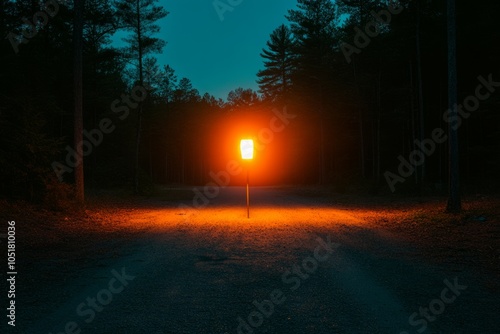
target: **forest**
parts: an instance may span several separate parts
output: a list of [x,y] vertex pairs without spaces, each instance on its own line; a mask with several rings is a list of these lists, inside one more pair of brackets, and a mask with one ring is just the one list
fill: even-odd
[[[157,0],[88,0],[75,2],[66,0],[0,0],[0,34],[4,37],[0,45],[0,198],[45,203],[71,198],[82,201],[85,191],[107,188],[125,188],[137,194],[144,194],[154,185],[204,185],[237,156],[238,139],[243,135],[254,137],[260,147],[252,181],[257,185],[326,185],[339,192],[366,192],[370,194],[446,194],[451,174],[461,181],[461,192],[495,191],[499,185],[500,147],[500,69],[497,62],[500,57],[499,1],[456,2],[456,10],[450,13],[447,1],[321,0],[299,0],[291,4],[284,24],[278,24],[261,50],[262,68],[255,76],[259,91],[237,86],[223,99],[198,91],[189,78],[178,77],[175,68],[158,62],[157,57],[169,43],[159,37],[183,32],[165,31],[157,22],[169,16],[169,8],[160,6]],[[116,34],[126,35],[120,48],[114,41]],[[449,127],[456,131],[458,138],[448,140]],[[454,153],[458,159],[451,170],[450,157]],[[232,185],[242,184],[243,178],[234,178]]]

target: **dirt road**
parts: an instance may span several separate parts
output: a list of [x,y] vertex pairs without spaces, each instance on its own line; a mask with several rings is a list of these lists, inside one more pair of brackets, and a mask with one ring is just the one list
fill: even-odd
[[117,209],[114,216],[104,220],[126,230],[137,230],[141,232],[94,243],[76,239],[68,240],[65,248],[57,251],[50,258],[21,260],[16,328],[8,327],[8,333],[94,333],[98,334],[125,333],[382,333],[402,334],[425,333],[500,333],[498,290],[492,292],[482,285],[475,272],[465,265],[454,263],[430,264],[420,257],[416,248],[403,242],[386,231],[369,224],[348,209],[320,198],[297,196],[283,190],[271,188],[251,189],[251,219],[246,218],[244,188],[227,188],[206,201],[202,198],[181,203],[143,200],[134,209]]

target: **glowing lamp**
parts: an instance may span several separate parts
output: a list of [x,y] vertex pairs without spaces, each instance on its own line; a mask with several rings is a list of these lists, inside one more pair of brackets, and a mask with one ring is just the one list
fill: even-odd
[[252,160],[253,158],[254,148],[254,144],[252,139],[242,139],[240,143],[240,147],[242,159],[245,160]]

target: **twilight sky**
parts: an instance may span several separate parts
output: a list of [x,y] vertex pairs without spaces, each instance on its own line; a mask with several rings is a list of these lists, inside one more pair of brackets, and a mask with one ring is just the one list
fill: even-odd
[[[256,78],[256,73],[263,68],[263,62],[260,54],[273,30],[286,21],[285,16],[287,10],[296,8],[296,0],[242,0],[240,5],[234,7],[233,11],[226,11],[223,16],[224,20],[220,20],[219,16],[213,5],[214,0],[180,0],[176,1],[160,0],[159,2],[170,14],[160,22],[161,30],[159,37],[168,42],[162,54],[156,56],[160,65],[168,64],[174,68],[179,79],[186,77],[192,80],[194,88],[198,89],[201,95],[207,92],[217,97],[225,99],[229,91],[239,87],[257,89]],[[223,3],[232,2],[227,0],[219,0]],[[240,1],[233,0],[233,4]]]

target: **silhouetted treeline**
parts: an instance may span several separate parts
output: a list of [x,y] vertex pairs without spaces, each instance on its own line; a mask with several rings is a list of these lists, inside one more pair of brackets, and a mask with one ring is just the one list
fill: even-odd
[[[459,126],[461,177],[470,192],[492,189],[499,184],[500,147],[499,40],[500,4],[496,1],[457,2],[458,102],[464,104],[468,96],[476,96],[478,84],[484,85],[479,94],[487,95],[473,111],[452,122],[446,119],[448,74],[446,5],[444,1],[299,0],[287,15],[285,24],[276,26],[262,52],[263,67],[256,76],[261,91],[235,87],[225,101],[200,93],[187,78],[178,78],[174,68],[157,62],[155,55],[163,50],[170,34],[179,34],[183,31],[157,31],[156,20],[169,14],[153,0],[86,0],[84,12],[83,53],[83,99],[85,184],[87,188],[134,186],[134,170],[141,188],[154,183],[205,184],[226,168],[229,161],[238,159],[238,141],[243,136],[254,136],[261,146],[252,175],[256,184],[333,184],[339,191],[369,185],[373,192],[389,191],[387,171],[399,177],[400,156],[407,160],[420,143],[432,137],[435,129],[447,130],[450,124]],[[0,197],[39,200],[70,196],[74,166],[78,159],[73,138],[73,2],[60,0],[43,3],[29,0],[10,1],[0,0],[0,34],[5,37],[0,45]],[[395,191],[446,189],[448,153],[445,140],[436,147],[404,182],[395,182]],[[134,10],[136,1],[153,13],[151,22],[142,23],[145,37],[138,33]],[[110,41],[117,32],[126,32],[125,47],[118,48]],[[237,184],[243,179],[236,175],[230,183]]]

